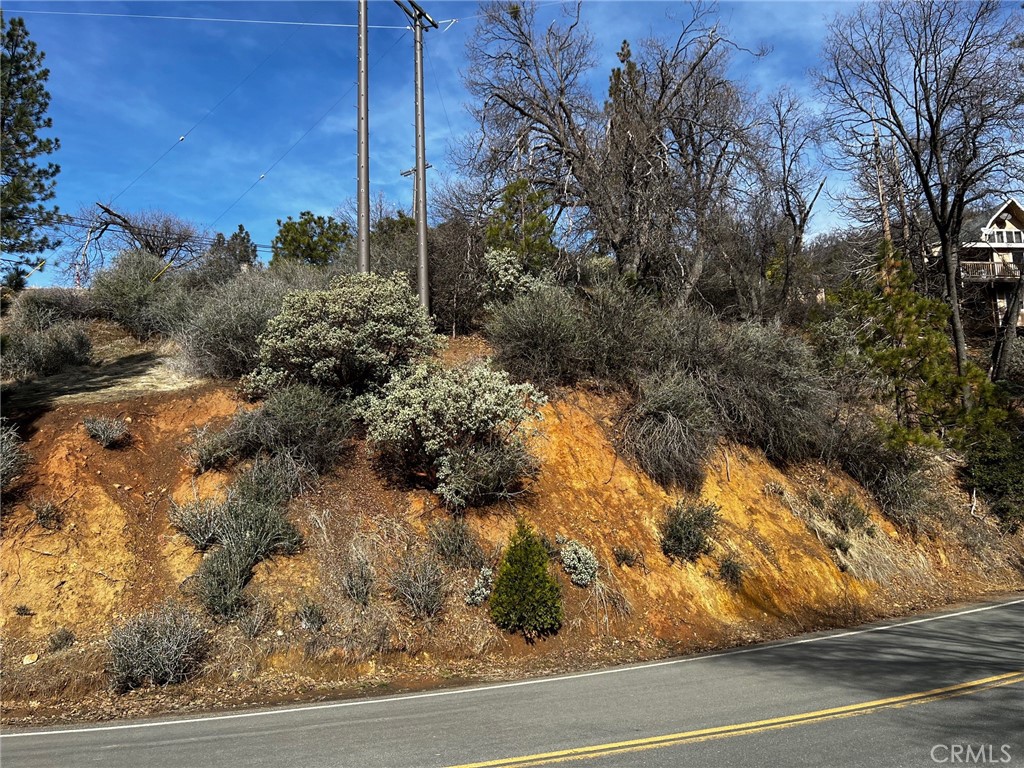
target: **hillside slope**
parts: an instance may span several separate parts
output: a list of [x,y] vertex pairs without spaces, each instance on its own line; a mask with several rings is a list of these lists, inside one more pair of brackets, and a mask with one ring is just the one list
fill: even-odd
[[[216,646],[203,676],[187,685],[115,695],[107,689],[105,639],[110,627],[167,598],[187,599],[182,588],[202,558],[167,520],[171,502],[216,496],[230,478],[219,473],[194,474],[183,453],[197,427],[222,424],[241,404],[229,387],[208,384],[119,401],[59,400],[30,422],[26,446],[33,460],[19,485],[4,498],[0,552],[5,718],[17,721],[110,716],[430,685],[452,680],[497,678],[662,656],[834,626],[963,598],[1024,588],[1020,538],[1002,539],[987,521],[969,518],[970,549],[938,522],[915,537],[891,525],[854,481],[817,462],[779,470],[756,451],[724,442],[716,453],[701,495],[721,508],[712,552],[687,565],[673,562],[660,552],[659,524],[674,497],[616,456],[613,423],[621,402],[586,392],[569,392],[546,406],[533,446],[541,461],[541,474],[517,503],[470,511],[467,522],[492,554],[503,545],[520,514],[552,542],[575,538],[594,549],[602,565],[598,588],[579,589],[560,573],[567,620],[558,636],[532,645],[494,629],[484,608],[466,606],[464,597],[476,576],[474,569],[449,569],[445,609],[432,622],[413,621],[389,593],[390,576],[408,553],[422,547],[432,522],[447,517],[429,492],[391,486],[375,470],[362,444],[355,440],[342,463],[313,490],[294,500],[289,512],[307,541],[301,554],[261,562],[249,590],[265,609],[267,625],[256,637],[246,637],[235,624],[215,626]],[[341,578],[354,544],[369,557],[377,576],[375,598],[366,610],[346,599]],[[119,450],[106,450],[87,437],[81,420],[90,414],[129,418],[133,441]],[[854,531],[842,532],[827,512],[839,499],[862,506],[871,521]],[[296,611],[311,601],[324,608],[328,623],[320,633],[304,629]],[[64,511],[64,525],[49,530],[35,520],[40,501],[52,501]],[[73,631],[78,641],[67,650],[48,650],[48,637],[61,626]],[[729,555],[744,566],[739,586],[720,579],[719,566]]]

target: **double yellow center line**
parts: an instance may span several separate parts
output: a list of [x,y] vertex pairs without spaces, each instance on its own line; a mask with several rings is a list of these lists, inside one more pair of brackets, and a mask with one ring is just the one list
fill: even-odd
[[581,747],[458,765],[450,768],[522,768],[612,755],[755,733],[864,714],[887,708],[895,708],[932,702],[1024,682],[1024,670],[1020,670],[936,689],[839,707],[757,721]]

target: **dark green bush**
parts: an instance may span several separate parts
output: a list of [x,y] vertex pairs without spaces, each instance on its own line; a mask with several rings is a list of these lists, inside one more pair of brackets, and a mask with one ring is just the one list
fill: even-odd
[[191,592],[212,616],[223,619],[232,619],[240,616],[248,609],[248,602],[244,591],[253,574],[253,563],[243,553],[223,546],[207,554],[191,579]]
[[444,561],[458,568],[466,568],[479,569],[487,562],[482,545],[462,517],[440,519],[429,526],[430,540],[435,551]]
[[376,574],[369,558],[360,546],[353,544],[350,549],[349,555],[344,565],[344,571],[341,577],[341,587],[346,596],[354,602],[365,607],[369,605],[373,592],[376,580]]
[[117,448],[125,445],[130,441],[131,437],[127,422],[121,418],[99,417],[86,417],[83,421],[87,435],[105,448]]
[[623,418],[620,439],[620,450],[651,477],[664,486],[680,485],[689,490],[698,490],[704,481],[706,461],[714,449],[720,433],[718,421],[699,381],[685,373],[671,372],[644,378],[635,402],[626,412]]
[[558,580],[550,573],[548,554],[538,536],[524,521],[520,519],[499,567],[490,599],[490,617],[499,628],[512,632],[521,632],[528,641],[558,633],[563,621],[562,600]]
[[285,300],[280,314],[271,320],[260,340],[259,367],[242,382],[251,393],[265,394],[289,383],[305,383],[335,391],[344,396],[355,395],[379,387],[417,358],[432,352],[437,346],[429,319],[401,273],[386,278],[372,273],[339,276],[328,290],[290,294]]
[[199,618],[182,606],[174,603],[167,603],[151,611],[144,612],[115,629],[108,640],[110,655],[109,673],[115,692],[122,693],[150,682],[156,686],[184,682],[196,676],[200,671],[209,651],[208,635]]
[[288,454],[281,454],[274,456],[259,455],[250,467],[237,475],[232,487],[240,498],[258,500],[262,503],[279,507],[285,506],[289,500],[304,490],[310,481],[308,468],[297,462]]
[[327,625],[327,617],[323,606],[307,597],[302,602],[296,611],[296,619],[303,629],[313,632],[319,632]]
[[28,462],[28,453],[24,450],[22,441],[15,427],[8,422],[5,417],[0,416],[0,488],[6,488],[22,473]]
[[712,503],[689,504],[681,500],[669,509],[661,526],[661,544],[664,554],[670,558],[686,561],[694,561],[701,555],[710,553],[712,549],[711,535],[719,524],[718,506]]
[[302,384],[295,384],[275,392],[257,409],[239,412],[227,428],[220,432],[198,432],[192,447],[194,460],[199,470],[225,467],[241,459],[261,455],[286,456],[315,473],[326,471],[333,465],[344,448],[351,429],[351,410],[347,404],[337,402],[333,396],[315,387]]
[[927,451],[922,448],[901,444],[894,444],[887,440],[876,425],[861,422],[852,424],[847,433],[839,443],[836,452],[836,457],[842,468],[870,492],[878,503],[882,512],[892,521],[916,533],[924,515],[928,515],[931,499],[930,482],[925,473]]
[[747,567],[737,555],[730,553],[719,563],[718,573],[720,578],[726,583],[732,587],[737,589],[742,586],[743,580]]
[[29,509],[33,512],[36,522],[42,527],[47,530],[59,530],[64,525],[65,515],[64,509],[59,505],[49,500],[40,501],[34,500],[28,503]]
[[989,500],[992,510],[999,518],[1004,530],[1015,532],[1024,525],[1024,457],[1021,450],[1024,445],[1024,419],[1017,417],[1008,420],[1000,427],[989,431],[976,439],[966,450],[965,480],[980,491]]
[[642,561],[641,553],[637,550],[628,547],[614,546],[611,550],[617,566],[622,567],[633,567]]
[[263,461],[241,476],[229,490],[227,498],[222,502],[197,501],[183,505],[172,505],[171,522],[190,539],[197,550],[205,551],[211,548],[190,581],[192,592],[213,616],[226,619],[236,618],[250,607],[244,592],[256,564],[277,554],[296,554],[303,545],[302,533],[287,519],[285,506],[291,494],[281,486],[283,481],[275,475],[274,461]]
[[178,275],[171,271],[164,271],[165,263],[157,257],[141,251],[126,251],[118,256],[112,267],[97,273],[93,281],[91,294],[98,314],[119,324],[141,339],[146,339],[156,334],[171,334],[180,328],[190,308],[189,297]]
[[539,466],[524,446],[530,420],[538,417],[537,407],[545,400],[531,385],[512,385],[505,373],[492,371],[481,363],[454,368],[419,365],[404,377],[394,379],[384,387],[379,397],[368,400],[363,410],[369,442],[388,466],[433,488],[448,507],[456,509],[509,497],[520,491],[526,479],[535,475]]

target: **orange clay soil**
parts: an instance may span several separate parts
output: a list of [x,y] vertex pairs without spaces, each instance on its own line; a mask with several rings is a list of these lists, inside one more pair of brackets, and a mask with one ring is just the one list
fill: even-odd
[[[188,599],[180,588],[202,559],[168,523],[170,502],[217,495],[231,477],[222,473],[193,474],[184,451],[196,426],[222,426],[241,405],[230,387],[209,384],[113,402],[52,401],[49,410],[20,416],[32,464],[4,501],[0,547],[0,623],[5,721],[23,724],[215,708],[253,703],[411,689],[455,681],[504,678],[649,658],[752,641],[848,623],[969,597],[1022,589],[1020,541],[992,537],[982,561],[940,528],[914,539],[881,517],[875,505],[849,477],[813,462],[781,473],[753,449],[722,443],[711,462],[701,498],[721,506],[713,553],[688,564],[673,563],[661,553],[658,528],[667,506],[677,498],[631,467],[614,450],[614,422],[622,403],[611,397],[571,391],[545,407],[532,446],[542,460],[540,476],[516,503],[469,511],[467,521],[493,555],[522,515],[549,538],[575,538],[592,547],[602,564],[600,589],[579,589],[560,573],[567,616],[559,635],[531,645],[494,629],[484,608],[466,607],[464,597],[477,573],[468,569],[452,571],[445,608],[433,622],[414,622],[389,593],[389,575],[406,552],[424,546],[430,523],[447,516],[429,492],[391,487],[376,471],[359,440],[319,487],[294,500],[289,512],[306,537],[302,553],[261,563],[248,590],[267,608],[268,624],[256,639],[245,638],[236,625],[211,624],[215,648],[204,674],[189,684],[116,696],[107,689],[104,639],[113,625],[168,598]],[[870,514],[871,527],[850,535],[846,554],[829,546],[838,532],[810,499],[834,499],[850,493]],[[369,556],[378,574],[370,609],[359,609],[344,597],[341,578],[353,544]],[[131,444],[107,451],[87,437],[81,419],[92,414],[130,418]],[[294,613],[308,599],[325,607],[329,624],[320,634],[303,629]],[[50,531],[35,521],[34,506],[49,500],[65,510],[64,526]],[[728,586],[718,575],[718,565],[730,553],[746,565],[741,587]],[[49,651],[47,637],[60,626],[73,630],[78,641],[68,650]],[[633,566],[616,566],[613,548],[631,549],[639,558]],[[973,520],[980,534],[993,534],[988,522]]]

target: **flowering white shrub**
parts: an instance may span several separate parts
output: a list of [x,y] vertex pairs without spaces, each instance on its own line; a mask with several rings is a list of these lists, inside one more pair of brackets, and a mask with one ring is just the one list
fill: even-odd
[[513,385],[507,375],[479,363],[450,369],[420,364],[404,377],[392,379],[378,395],[364,400],[362,410],[370,445],[393,464],[426,481],[450,508],[459,509],[471,504],[509,497],[520,490],[523,479],[537,473],[537,463],[524,446],[528,422],[541,416],[536,408],[545,402],[543,394],[528,384]]
[[493,589],[494,575],[492,568],[485,566],[481,568],[473,585],[470,589],[465,598],[465,603],[470,606],[477,606],[481,605],[489,598]]
[[593,550],[576,540],[569,540],[561,548],[560,556],[564,570],[574,585],[585,588],[592,584],[598,573],[599,563]]
[[268,323],[266,331],[260,338],[259,367],[242,381],[251,394],[266,394],[288,383],[305,383],[336,391],[345,396],[359,394],[382,384],[417,358],[434,350],[437,345],[428,316],[410,290],[404,274],[397,273],[386,277],[374,274],[354,274],[338,277],[327,290],[293,293],[285,298],[281,313]]
[[525,270],[522,260],[516,252],[509,248],[493,248],[485,251],[483,261],[487,279],[487,292],[493,300],[500,302],[507,301],[528,290],[537,281]]

